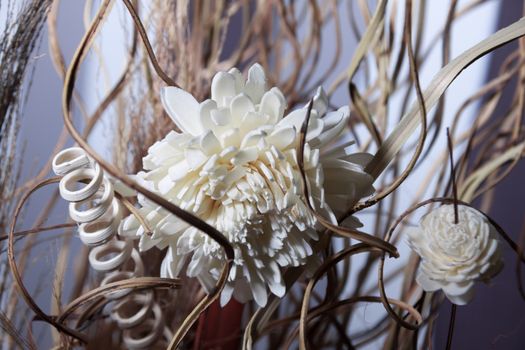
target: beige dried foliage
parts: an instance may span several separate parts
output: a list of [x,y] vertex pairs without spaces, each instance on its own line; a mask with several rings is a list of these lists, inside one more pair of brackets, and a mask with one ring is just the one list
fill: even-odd
[[[270,347],[282,348],[296,343],[300,349],[354,348],[382,338],[385,348],[428,349],[438,310],[443,301],[438,294],[422,295],[414,280],[418,259],[412,256],[404,267],[384,276],[387,253],[395,258],[400,235],[416,211],[425,211],[437,203],[470,203],[479,198],[487,212],[499,184],[522,158],[525,145],[522,129],[525,100],[525,42],[521,38],[515,50],[501,66],[498,75],[464,98],[466,102],[455,112],[452,125],[444,125],[444,95],[449,85],[480,57],[525,35],[525,19],[511,24],[454,58],[450,57],[451,28],[454,22],[485,1],[475,0],[461,7],[453,0],[446,3],[448,16],[435,42],[443,42],[442,67],[427,86],[420,86],[419,74],[432,47],[423,49],[422,39],[426,24],[426,1],[378,1],[374,8],[364,0],[342,4],[336,0],[320,1],[224,1],[150,1],[138,6],[137,1],[120,0],[134,26],[126,27],[130,40],[125,44],[129,53],[119,76],[90,115],[86,114],[81,93],[75,89],[75,82],[89,52],[94,52],[103,62],[105,53],[97,43],[96,36],[107,35],[104,26],[109,11],[115,11],[114,1],[86,2],[86,14],[95,13],[86,24],[86,31],[71,62],[65,63],[55,27],[60,15],[56,0],[48,18],[51,57],[63,82],[64,137],[57,141],[58,150],[65,143],[67,133],[110,175],[206,233],[222,245],[231,260],[234,254],[229,243],[216,229],[134,182],[127,174],[138,171],[148,147],[174,127],[161,106],[157,92],[164,85],[177,85],[192,93],[199,101],[208,97],[212,75],[235,65],[242,69],[257,61],[268,71],[271,83],[281,88],[291,108],[307,103],[316,87],[323,82],[331,93],[348,90],[348,102],[352,111],[349,128],[362,130],[356,137],[361,150],[376,154],[367,169],[376,179],[377,194],[352,208],[345,208],[348,214],[373,215],[374,226],[365,233],[334,225],[315,212],[325,231],[315,248],[325,260],[309,280],[301,267],[285,271],[288,293],[282,300],[272,295],[266,307],[256,310],[249,304],[245,309],[242,349],[253,349],[263,337]],[[43,218],[56,204],[54,196],[36,219],[24,218],[34,228],[17,232],[20,212],[35,190],[58,182],[57,178],[45,179],[48,167],[18,189],[23,195],[1,240],[6,240],[12,277],[3,276],[2,297],[9,301],[0,318],[3,333],[9,336],[8,344],[32,349],[31,318],[23,329],[13,322],[20,306],[17,289],[38,320],[48,323],[55,331],[53,339],[57,348],[84,344],[95,349],[104,337],[120,332],[103,314],[107,293],[129,288],[153,290],[174,336],[157,344],[159,348],[189,347],[200,332],[194,324],[221,292],[230,266],[226,264],[215,292],[205,297],[194,280],[183,277],[179,280],[144,277],[121,281],[100,288],[86,269],[86,253],[69,255],[70,245],[63,242],[55,272],[52,315],[36,303],[34,292],[25,287],[23,277],[32,246],[41,233],[59,229],[70,230],[71,223],[43,225]],[[103,158],[85,141],[104,116],[115,120],[113,163]],[[356,334],[349,325],[358,303],[380,303],[385,309],[384,317],[368,330]],[[413,203],[405,202],[399,187],[410,174],[417,173],[424,179]],[[442,149],[432,169],[420,167],[443,136],[443,129],[450,126],[452,150]],[[163,257],[153,249],[143,254],[147,275],[155,277]],[[521,267],[524,238],[517,243],[494,222],[504,240],[518,255]],[[467,107],[477,103],[475,120],[470,129],[458,129]],[[389,298],[386,286],[394,279],[403,279],[400,298]],[[320,64],[327,39],[336,43],[329,62]],[[75,281],[65,280],[63,265],[77,264]],[[351,45],[350,34],[359,40],[351,59],[343,57],[344,48]],[[72,106],[80,106],[84,123],[82,127],[74,124]],[[352,262],[355,254],[366,254],[366,263],[355,272]],[[389,111],[394,93],[403,96],[401,110]],[[64,304],[63,287],[73,285],[72,299]],[[453,152],[456,177],[454,182],[447,162]],[[350,291],[344,283],[355,273],[357,283]],[[504,95],[512,95],[510,104],[496,109]],[[129,211],[137,215],[132,202],[119,198]],[[364,288],[366,279],[378,280],[376,287]],[[37,36],[37,29],[22,40],[27,44]],[[14,242],[24,239],[26,247],[17,250]],[[326,288],[315,287],[320,279],[326,278]],[[451,193],[452,184],[457,185],[457,198]],[[346,21],[353,33],[343,33]],[[449,338],[451,342],[454,327],[452,317]],[[420,128],[416,144],[413,133]],[[93,77],[93,89],[98,80]],[[16,288],[6,288],[11,282]]]

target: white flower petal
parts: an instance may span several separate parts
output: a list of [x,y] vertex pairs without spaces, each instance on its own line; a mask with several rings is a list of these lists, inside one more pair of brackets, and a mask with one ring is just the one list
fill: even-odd
[[160,241],[160,239],[155,240],[151,239],[151,237],[145,234],[143,234],[140,238],[138,246],[139,250],[142,252],[146,251],[157,245]]
[[250,281],[250,285],[253,296],[255,301],[258,305],[259,307],[263,307],[266,305],[267,301],[267,293],[266,288],[262,281],[258,279],[253,279],[255,280]]
[[288,115],[278,122],[277,126],[278,128],[289,127],[293,127],[299,132],[306,117],[306,109],[302,108],[303,109],[297,109],[289,113]]
[[217,103],[213,100],[209,99],[204,101],[199,105],[199,117],[204,130],[212,130],[215,124],[214,123],[211,118],[211,111],[217,109]]
[[242,149],[255,146],[259,144],[259,142],[265,138],[267,134],[263,131],[257,129],[247,133],[243,139],[240,148]]
[[328,129],[323,130],[319,136],[316,136],[317,140],[319,143],[319,147],[322,147],[332,141],[342,132],[346,125],[349,115],[349,111],[347,106],[341,108],[333,115],[337,117],[336,119],[340,117],[339,121],[332,127]]
[[328,98],[323,88],[322,87],[318,87],[318,88],[315,95],[313,100],[313,104],[312,108],[316,110],[317,111],[319,115],[323,115],[326,113],[328,106]]
[[182,161],[176,163],[172,166],[168,170],[171,180],[176,181],[181,179],[185,176],[186,176],[190,169],[190,167],[186,160],[182,160]]
[[250,162],[255,161],[258,157],[258,150],[254,147],[249,147],[251,148],[246,148],[241,150],[231,159],[231,163],[236,166],[244,164]]
[[229,73],[223,72],[218,72],[212,80],[211,89],[211,98],[216,102],[219,107],[223,107],[228,105],[230,101],[228,101],[236,95],[236,84],[235,77]]
[[433,292],[438,290],[442,288],[442,284],[437,281],[431,280],[427,275],[420,272],[417,276],[416,279],[417,283],[427,292]]
[[296,139],[296,131],[294,127],[282,127],[284,128],[277,129],[271,134],[267,137],[267,141],[278,149],[283,150],[287,149],[289,147],[294,147]]
[[221,150],[221,145],[219,141],[213,132],[214,131],[208,130],[207,132],[200,136],[200,146],[201,148],[207,156],[211,156],[212,155],[220,152]]
[[241,133],[246,133],[250,131],[255,129],[260,126],[266,124],[268,116],[266,115],[261,114],[252,112],[249,112],[245,114],[245,115],[240,126],[240,129]]
[[260,110],[270,116],[267,123],[273,124],[277,123],[283,116],[286,103],[282,94],[279,89],[273,88],[264,94],[262,98],[260,106]]
[[324,128],[324,121],[321,119],[315,118],[311,118],[309,122],[309,125],[307,131],[306,137],[306,141],[310,141],[318,137],[323,132]]
[[244,79],[239,69],[235,68],[231,68],[228,72],[230,74],[234,77],[235,82],[236,94],[237,94],[243,91],[244,85]]
[[[189,148],[185,150],[186,163],[188,164],[189,171],[190,170],[196,170],[208,160],[208,156],[203,152],[199,149],[193,149]],[[170,177],[172,175],[171,171],[170,173]]]
[[256,104],[260,103],[262,95],[263,95],[266,89],[266,76],[264,70],[260,64],[256,63],[249,68],[248,75],[248,79],[245,86],[245,90],[246,94],[250,97],[252,101]]
[[178,277],[186,259],[175,253],[177,249],[170,245],[167,250],[166,255],[161,264],[160,277],[165,278],[176,278]]
[[161,101],[168,114],[176,125],[184,132],[193,135],[199,135],[203,130],[201,122],[200,124],[199,111],[199,104],[191,94],[177,87],[164,87],[161,91]]
[[473,299],[474,295],[474,288],[473,282],[469,281],[462,283],[450,283],[445,286],[443,290],[449,300],[453,303],[457,305],[465,305]]
[[229,285],[231,284],[226,284],[223,289],[221,293],[220,299],[220,303],[221,307],[224,307],[230,300],[234,290],[233,286]]
[[245,115],[249,112],[255,112],[255,107],[253,103],[247,95],[242,93],[238,95],[232,99],[230,107],[232,116],[232,124],[235,126],[239,126],[241,123]]
[[241,141],[241,134],[239,129],[238,128],[235,128],[227,130],[220,135],[220,141],[223,148],[226,148],[232,146],[238,146]]
[[188,228],[188,224],[181,220],[177,220],[173,222],[171,221],[166,221],[161,224],[159,221],[159,226],[158,231],[161,232],[163,237],[172,236],[178,235],[182,231],[187,229]]
[[211,110],[210,114],[211,118],[211,119],[216,126],[225,126],[229,124],[230,124],[231,120],[230,110],[227,108],[218,108],[220,109]]
[[[293,111],[277,123],[277,127],[294,127],[299,133],[306,117],[307,110],[306,108],[302,108]],[[315,110],[312,110],[307,130],[306,141],[310,141],[316,138],[323,132],[324,126],[324,122],[316,116],[317,114]]]

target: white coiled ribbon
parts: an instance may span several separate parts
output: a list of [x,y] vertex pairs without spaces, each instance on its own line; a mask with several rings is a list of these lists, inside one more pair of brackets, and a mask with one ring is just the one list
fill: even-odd
[[[115,236],[118,232],[121,220],[121,206],[119,201],[115,196],[115,191],[112,182],[105,175],[99,164],[89,157],[83,149],[78,147],[72,147],[59,152],[54,158],[52,164],[53,171],[62,178],[59,185],[59,191],[62,198],[69,202],[69,214],[72,220],[79,224],[78,231],[81,241],[86,245],[92,248],[89,254],[89,262],[92,268],[105,274],[100,285],[132,278],[144,276],[144,266],[140,255],[131,240],[120,240]],[[164,341],[171,333],[165,324],[161,308],[155,301],[153,291],[149,290],[132,293],[130,288],[109,293],[105,297],[113,302],[111,307],[110,316],[123,331],[123,342],[130,349],[143,349],[148,348],[158,341]],[[126,270],[129,261],[133,261],[133,271]]]

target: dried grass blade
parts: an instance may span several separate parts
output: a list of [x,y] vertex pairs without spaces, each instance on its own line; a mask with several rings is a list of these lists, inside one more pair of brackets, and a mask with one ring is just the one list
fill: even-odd
[[27,341],[23,335],[18,332],[16,328],[13,324],[5,314],[4,312],[0,311],[0,327],[20,348],[25,349],[36,349],[34,345]]
[[130,0],[122,0],[127,8],[133,20],[137,30],[143,42],[150,61],[159,77],[168,85],[171,86],[179,87],[176,82],[167,75],[161,68],[156,58],[155,54],[151,45],[146,31],[138,15],[138,14]]
[[463,182],[458,192],[459,192],[458,198],[466,202],[471,202],[475,196],[476,192],[482,183],[502,165],[507,162],[519,159],[525,150],[525,141],[519,144],[510,148],[503,153],[475,171]]
[[355,51],[349,66],[347,70],[347,74],[336,80],[329,89],[329,93],[334,91],[344,79],[352,80],[362,60],[368,51],[369,47],[372,46],[377,38],[377,32],[383,22],[388,0],[380,0],[376,7],[374,14]]
[[[524,35],[525,35],[525,18],[523,18],[513,24],[497,32],[466,51],[443,68],[438,73],[431,82],[423,94],[425,106],[429,109],[433,107],[447,88],[464,69],[481,57],[501,46]],[[365,170],[375,178],[380,175],[392,160],[419,125],[419,102],[415,102],[400,122],[384,142]]]
[[382,137],[374,121],[373,120],[365,101],[354,84],[350,81],[349,88],[350,96],[354,107],[360,119],[361,119],[372,135],[377,145],[381,145],[382,141]]
[[412,46],[412,24],[411,20],[412,12],[411,13],[412,5],[411,0],[406,0],[405,17],[404,39],[408,57],[410,76],[413,82],[417,98],[417,102],[420,113],[418,114],[420,117],[421,131],[418,140],[418,142],[413,154],[404,170],[388,187],[377,194],[371,199],[367,201],[363,204],[353,209],[356,211],[375,204],[395,191],[404,181],[410,174],[414,168],[423,150],[423,149],[427,135],[427,109],[421,89],[416,59]]

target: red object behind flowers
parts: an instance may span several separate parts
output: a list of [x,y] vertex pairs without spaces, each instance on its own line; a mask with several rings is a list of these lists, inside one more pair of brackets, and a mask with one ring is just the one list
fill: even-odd
[[228,304],[221,308],[219,301],[215,302],[200,316],[193,349],[198,350],[204,349],[209,350],[235,350],[239,348],[241,337],[241,322],[244,305],[232,299]]

